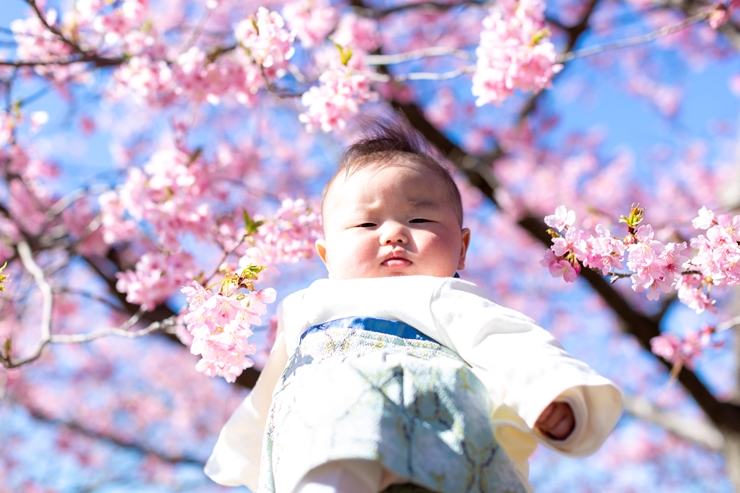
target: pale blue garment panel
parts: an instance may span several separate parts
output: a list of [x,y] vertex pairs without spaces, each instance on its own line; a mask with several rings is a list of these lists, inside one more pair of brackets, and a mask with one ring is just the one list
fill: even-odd
[[[292,491],[305,473],[322,464],[341,459],[364,459],[377,461],[394,473],[432,491],[444,493],[526,493],[512,463],[493,435],[488,392],[466,364],[452,351],[432,341],[416,338],[411,327],[385,327],[384,320],[368,319],[364,330],[360,318],[338,320],[307,334],[290,360],[274,392],[263,444],[259,492]],[[401,337],[384,332],[399,333]]]

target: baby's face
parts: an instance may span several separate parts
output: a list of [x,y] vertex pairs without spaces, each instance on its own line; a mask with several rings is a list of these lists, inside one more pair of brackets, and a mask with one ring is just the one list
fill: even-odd
[[456,271],[463,268],[470,235],[468,228],[462,229],[441,177],[422,165],[405,160],[400,160],[395,163],[382,166],[371,166],[358,170],[350,176],[339,175],[330,186],[324,202],[324,225],[325,239],[317,241],[316,247],[329,272],[329,277],[333,279],[367,278],[412,275],[425,275],[450,278]]

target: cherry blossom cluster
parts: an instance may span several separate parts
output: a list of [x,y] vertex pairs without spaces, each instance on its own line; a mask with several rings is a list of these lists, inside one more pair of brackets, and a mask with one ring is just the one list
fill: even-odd
[[[76,50],[69,41],[76,43],[81,49],[115,56],[126,55],[138,55],[145,51],[154,51],[156,30],[146,22],[150,15],[148,0],[123,0],[119,2],[107,2],[100,0],[78,0],[73,8],[60,17],[55,9],[49,9],[44,16],[46,23],[60,34],[53,33],[36,17],[16,20],[11,25],[18,47],[18,57],[26,61],[64,61],[74,55]],[[74,65],[39,65],[34,68],[39,75],[50,75],[59,80],[68,80],[75,72]]]
[[140,101],[154,107],[161,107],[171,105],[175,96],[171,86],[175,83],[172,69],[165,61],[154,58],[146,54],[131,57],[127,62],[117,69],[113,75],[113,86],[108,95],[115,99],[131,94]]
[[91,25],[96,33],[101,35],[105,44],[111,46],[115,45],[122,41],[130,48],[132,44],[138,44],[136,38],[140,37],[141,33],[136,31],[146,20],[149,15],[149,0],[124,0],[116,3],[116,7],[112,9],[104,9],[110,3],[99,0],[78,0],[76,6],[78,15],[75,19],[77,25]]
[[740,7],[740,1],[736,0],[730,0],[726,3],[718,2],[712,5],[712,11],[707,20],[711,28],[717,29],[728,21],[732,15],[732,13]]
[[120,98],[132,94],[140,101],[155,107],[170,106],[177,98],[216,105],[226,96],[232,96],[241,103],[247,105],[255,105],[257,92],[265,86],[265,78],[282,77],[287,71],[288,63],[294,52],[293,42],[295,34],[285,28],[285,22],[279,13],[260,7],[256,13],[238,23],[234,29],[234,36],[239,46],[237,50],[217,48],[209,53],[206,47],[195,45],[178,54],[170,54],[171,61],[167,57],[167,52],[150,32],[142,33],[146,38],[139,47],[128,49],[134,55],[114,73],[114,84],[109,94],[114,98]]
[[135,269],[117,273],[116,290],[127,293],[126,300],[131,303],[139,305],[145,310],[153,310],[157,304],[169,298],[177,289],[196,278],[197,272],[192,256],[185,252],[167,254],[160,252],[151,252],[143,255],[136,264]]
[[663,334],[650,339],[651,351],[656,355],[661,357],[675,365],[685,365],[689,368],[693,368],[695,359],[700,356],[705,349],[710,345],[712,336],[716,331],[715,327],[706,326],[698,331],[692,331],[681,337],[674,334]]
[[200,158],[197,154],[190,154],[175,148],[156,151],[143,169],[133,168],[129,171],[127,181],[119,191],[106,193],[100,199],[105,238],[112,243],[123,238],[134,229],[130,219],[125,219],[123,214],[128,213],[135,222],[146,221],[154,230],[161,245],[172,252],[180,249],[178,236],[185,232],[204,234],[210,232],[210,206],[203,201],[208,185],[206,166],[193,163]]
[[334,8],[325,0],[299,0],[285,5],[283,9],[283,16],[292,30],[305,48],[311,48],[322,43],[328,35],[335,27],[339,16],[338,11]]
[[552,229],[553,243],[541,263],[548,268],[553,277],[563,276],[566,281],[572,282],[580,271],[582,266],[601,271],[604,276],[631,277],[633,291],[646,292],[649,299],[658,300],[661,293],[668,293],[676,289],[680,301],[699,313],[705,310],[715,312],[715,301],[709,297],[710,287],[721,285],[731,286],[740,284],[740,216],[718,215],[703,207],[692,223],[694,228],[706,232],[690,239],[688,243],[663,242],[656,240],[652,226],[641,224],[644,210],[637,206],[633,207],[628,217],[623,216],[620,221],[627,224],[628,232],[624,237],[614,237],[604,225],[596,225],[594,236],[574,227],[575,213],[559,205],[554,214],[546,217],[545,222]]
[[285,73],[288,63],[294,52],[293,41],[296,35],[285,28],[285,23],[281,15],[264,7],[260,7],[256,14],[238,23],[235,28],[235,37],[238,43],[244,48],[255,63],[265,69],[266,73],[281,76]]
[[248,356],[256,353],[256,346],[248,340],[253,333],[251,326],[261,325],[261,316],[266,313],[265,305],[275,301],[276,291],[271,288],[255,291],[253,283],[262,268],[249,265],[239,273],[228,274],[219,284],[221,288],[215,293],[195,282],[181,289],[187,297],[188,306],[183,316],[183,320],[193,339],[190,349],[192,353],[202,357],[196,366],[197,370],[209,376],[220,376],[229,382],[234,382],[244,369],[251,367],[254,363]]
[[332,40],[337,44],[344,47],[350,47],[354,52],[356,57],[358,53],[370,53],[379,47],[381,43],[378,22],[373,18],[362,17],[350,12],[342,15],[338,23],[336,30],[332,36]]
[[15,120],[10,114],[0,110],[0,148],[6,145],[11,141],[15,124]]
[[[36,17],[32,17],[25,19],[15,19],[10,26],[17,44],[17,54],[19,59],[31,62],[47,62],[67,59],[74,51],[69,45],[60,40],[58,36],[48,30],[44,24]],[[33,68],[40,75],[52,75],[58,80],[65,80],[70,78],[73,68],[72,66],[56,66],[40,65]],[[57,25],[58,15],[55,10],[51,9],[46,13],[45,20],[51,26]]]
[[[306,107],[306,111],[299,115],[299,120],[304,123],[308,132],[322,131],[326,133],[344,128],[349,120],[359,112],[360,105],[377,99],[378,94],[372,90],[364,60],[365,55],[379,46],[380,41],[377,32],[377,22],[371,19],[364,19],[350,13],[342,16],[332,37],[336,50],[332,50],[319,77],[318,86],[314,86],[302,94],[301,102]],[[319,56],[327,58],[325,53]]]
[[343,129],[350,118],[359,112],[359,106],[363,103],[377,99],[377,94],[371,90],[369,78],[362,71],[347,64],[334,62],[330,64],[321,75],[319,79],[319,86],[312,87],[302,95],[301,102],[307,108],[305,113],[299,115],[300,122],[305,123],[307,132],[314,132],[319,129],[327,133],[337,129]]
[[254,264],[268,266],[279,264],[293,263],[314,256],[314,241],[322,236],[322,228],[320,216],[314,211],[304,199],[285,199],[274,217],[262,221],[256,234],[250,238],[251,246],[247,248],[239,263],[242,267]]
[[477,60],[476,70],[473,76],[473,95],[477,97],[476,105],[480,106],[489,103],[500,103],[518,89],[524,92],[541,90],[549,86],[552,78],[562,67],[557,61],[554,45],[548,40],[549,32],[544,23],[544,15],[545,5],[543,0],[505,0],[492,7],[489,16],[484,19],[479,46],[476,50]]
[[[112,4],[99,0],[78,0],[75,9],[58,22],[56,11],[48,10],[48,21],[65,39],[49,30],[36,17],[15,21],[13,28],[19,45],[18,56],[25,61],[67,60],[76,55],[75,45],[101,56],[122,58],[106,94],[114,100],[131,96],[141,103],[154,107],[170,107],[179,99],[216,105],[227,95],[246,105],[255,105],[258,91],[270,84],[269,79],[282,77],[287,73],[296,37],[305,48],[316,48],[318,84],[304,92],[302,101],[307,110],[299,116],[309,131],[321,130],[327,132],[344,127],[348,119],[357,113],[360,105],[376,98],[361,62],[363,55],[380,45],[376,21],[348,13],[342,14],[325,0],[300,0],[286,4],[282,14],[264,7],[236,24],[233,31],[238,49],[218,47],[209,51],[205,45],[193,44],[180,53],[169,49],[163,36],[150,21],[151,15],[148,0],[126,0]],[[78,75],[72,72],[76,64],[36,66],[37,73],[65,80]],[[322,59],[327,37],[333,30],[333,41],[341,47],[339,61],[335,55],[326,64]]]
[[192,47],[178,57],[173,71],[174,85],[173,94],[197,102],[204,101],[216,106],[226,96],[233,95],[238,102],[245,105],[254,105],[256,101],[256,94],[265,84],[260,68],[249,59],[246,55],[239,52],[232,56],[220,57],[217,62],[210,61],[207,53],[198,47]]

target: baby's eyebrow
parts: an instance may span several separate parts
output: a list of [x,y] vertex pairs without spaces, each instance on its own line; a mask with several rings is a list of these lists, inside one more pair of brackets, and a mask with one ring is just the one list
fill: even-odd
[[439,207],[439,203],[437,201],[423,200],[416,201],[414,200],[408,200],[408,203],[414,207],[419,208],[437,208]]

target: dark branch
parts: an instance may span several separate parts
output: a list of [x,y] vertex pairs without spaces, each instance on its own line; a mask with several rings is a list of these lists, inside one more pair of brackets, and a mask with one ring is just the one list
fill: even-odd
[[478,1],[472,0],[465,2],[456,2],[452,3],[431,1],[407,4],[380,10],[368,9],[364,4],[364,2],[352,0],[350,4],[363,10],[370,11],[370,16],[375,18],[380,19],[395,13],[416,9],[430,9],[440,11],[446,11],[457,7],[474,5],[479,6],[485,5],[487,1]]
[[59,419],[49,417],[34,407],[20,403],[16,401],[11,401],[21,406],[28,412],[30,416],[37,420],[56,426],[64,427],[89,438],[99,440],[106,443],[138,452],[147,455],[153,456],[162,461],[173,464],[188,464],[197,465],[202,467],[206,464],[199,459],[185,455],[179,456],[171,456],[155,450],[146,447],[138,443],[109,435],[104,433],[87,428],[74,421],[66,421]]

